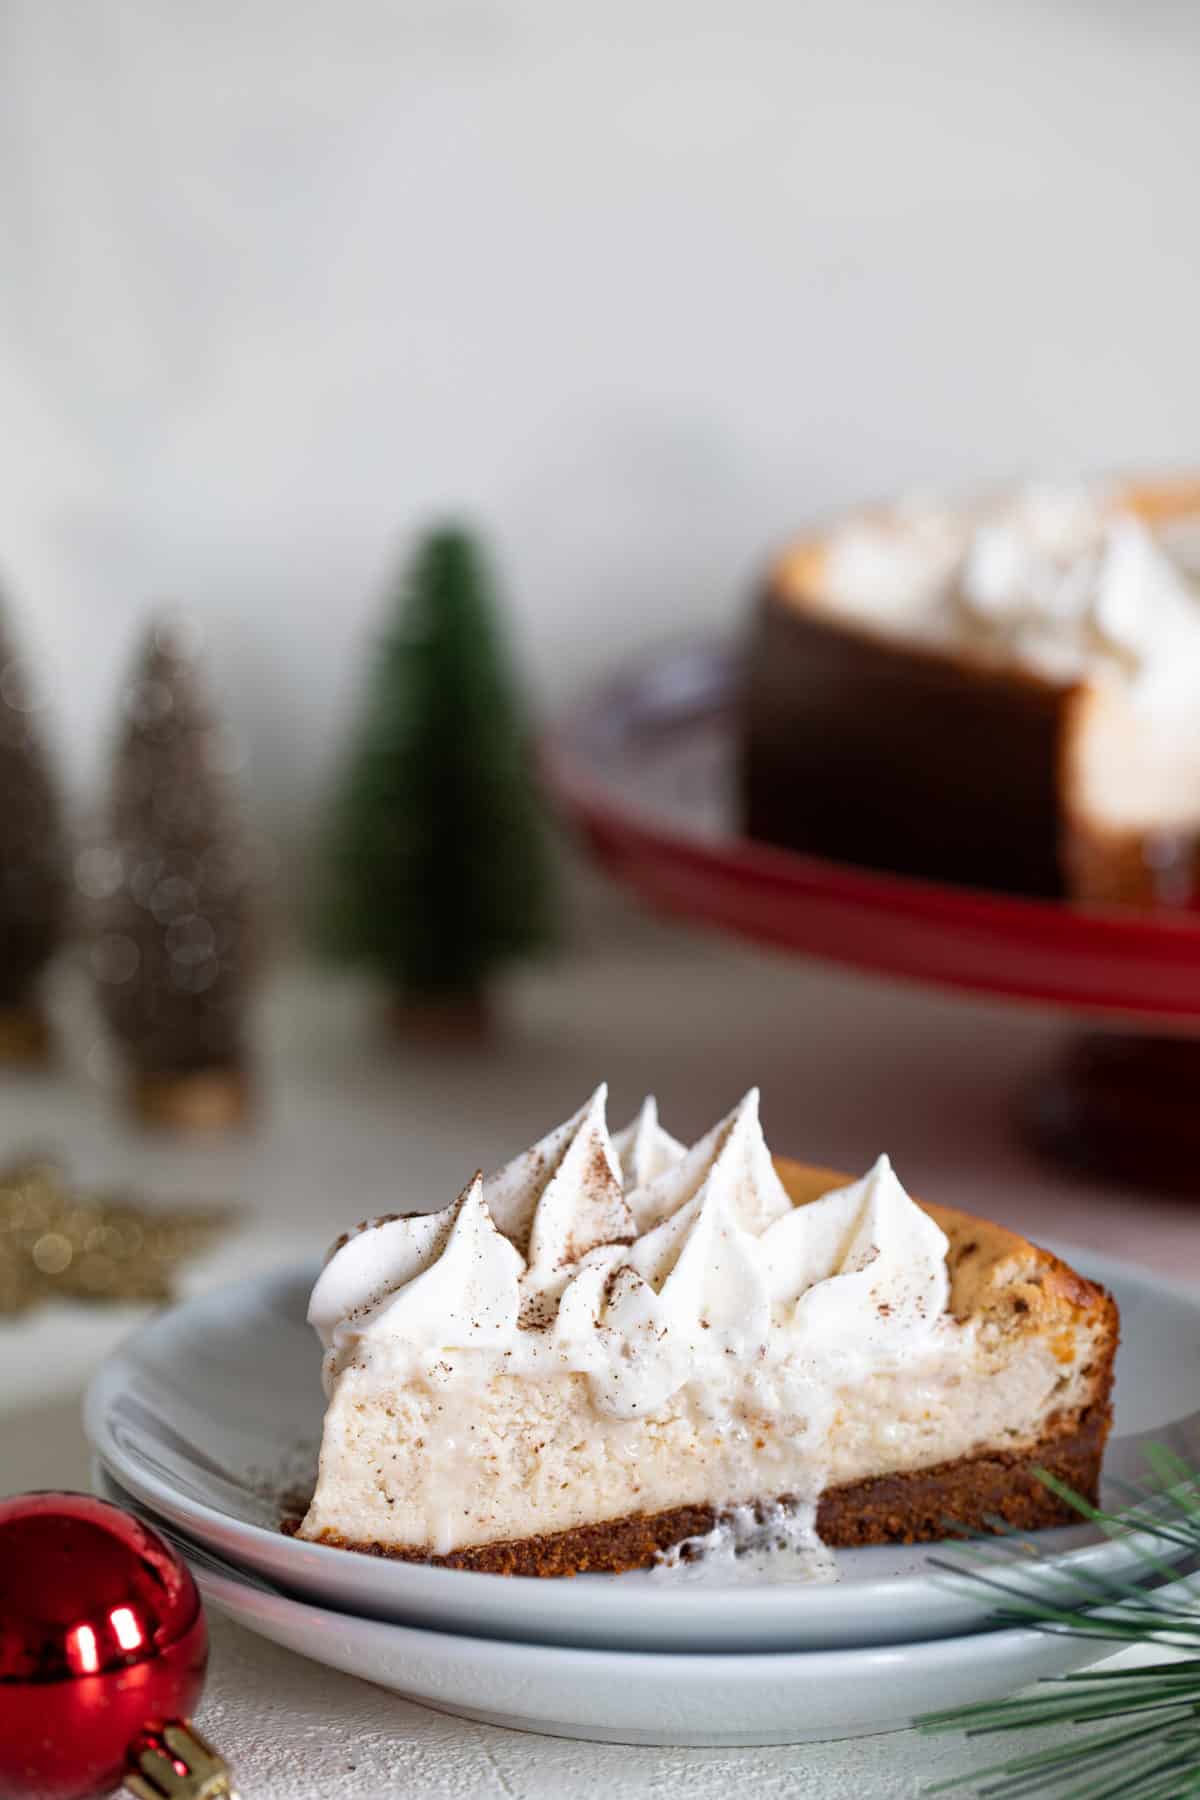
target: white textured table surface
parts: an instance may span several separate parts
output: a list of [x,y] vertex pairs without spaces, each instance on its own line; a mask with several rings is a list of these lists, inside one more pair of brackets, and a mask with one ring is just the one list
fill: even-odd
[[[85,1183],[130,1182],[165,1199],[230,1199],[244,1208],[245,1226],[186,1278],[192,1288],[323,1248],[340,1227],[366,1213],[448,1203],[475,1165],[492,1166],[572,1110],[599,1078],[609,1078],[618,1120],[652,1087],[670,1130],[695,1136],[757,1080],[773,1147],[857,1171],[886,1147],[911,1188],[1030,1230],[1108,1249],[1200,1281],[1200,1222],[1187,1204],[1095,1191],[1051,1177],[1024,1153],[1009,1128],[1018,1086],[1051,1050],[1061,1028],[1028,1014],[966,1005],[647,927],[622,947],[597,949],[519,985],[506,1038],[487,1054],[386,1046],[356,990],[301,971],[279,976],[264,999],[263,1122],[253,1134],[217,1145],[188,1147],[131,1133],[111,1105],[88,1023],[69,991],[63,997],[71,1056],[58,1075],[0,1082],[0,1156],[39,1145],[67,1158]],[[216,1617],[212,1673],[202,1720],[238,1767],[246,1800],[372,1800],[387,1795],[532,1800],[575,1793],[675,1800],[915,1796],[936,1777],[991,1759],[993,1747],[921,1740],[909,1733],[828,1746],[722,1751],[636,1749],[571,1743],[473,1725],[436,1714],[276,1649]],[[94,1364],[145,1313],[57,1306],[18,1323],[0,1321],[0,1490],[87,1485],[87,1457],[78,1422],[79,1395]]]

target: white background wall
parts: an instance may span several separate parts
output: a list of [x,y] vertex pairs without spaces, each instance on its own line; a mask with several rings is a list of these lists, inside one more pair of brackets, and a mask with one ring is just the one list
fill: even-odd
[[637,642],[683,627],[735,620],[764,548],[817,509],[879,490],[1087,466],[1200,460],[1200,8],[1181,0],[402,0],[4,0],[0,15],[0,557],[20,633],[50,690],[54,729],[81,792],[91,780],[139,619],[166,597],[200,614],[227,711],[246,739],[255,809],[286,844],[302,841],[357,681],[389,558],[417,523],[447,506],[472,512],[493,534],[538,694],[551,703]]

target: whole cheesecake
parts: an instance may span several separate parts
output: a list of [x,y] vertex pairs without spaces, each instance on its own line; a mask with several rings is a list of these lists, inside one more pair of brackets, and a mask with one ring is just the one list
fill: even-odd
[[817,1557],[836,1546],[943,1538],[949,1531],[1054,1525],[1075,1515],[1034,1470],[1047,1470],[1091,1501],[1097,1497],[1118,1334],[1115,1302],[1057,1259],[998,1226],[911,1199],[884,1157],[859,1181],[769,1156],[754,1092],[689,1150],[661,1130],[651,1101],[626,1131],[609,1135],[602,1088],[579,1113],[485,1183],[477,1176],[451,1208],[372,1220],[337,1242],[313,1292],[309,1316],[325,1347],[326,1412],[317,1486],[299,1535],[348,1549],[509,1574],[556,1576],[642,1567],[668,1555],[727,1554],[733,1529],[766,1531]]
[[857,513],[790,547],[773,565],[750,631],[741,733],[741,786],[746,829],[765,842],[896,872],[1014,893],[1133,904],[1188,903],[1198,887],[1200,832],[1200,602],[1196,582],[1200,487],[1182,482],[1172,487],[1037,489],[965,505],[911,502]]

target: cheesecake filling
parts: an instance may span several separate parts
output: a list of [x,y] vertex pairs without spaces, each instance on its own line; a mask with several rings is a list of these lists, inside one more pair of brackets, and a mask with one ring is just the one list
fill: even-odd
[[437,1213],[372,1221],[336,1245],[313,1291],[309,1317],[322,1339],[328,1400],[318,1483],[301,1535],[436,1554],[696,1504],[728,1512],[787,1497],[797,1518],[810,1520],[826,1486],[966,1457],[979,1447],[1036,1442],[1050,1410],[1081,1403],[1081,1357],[1034,1334],[1022,1339],[948,1312],[947,1238],[881,1157],[860,1180],[794,1207],[777,1174],[762,1134],[755,1090],[689,1150],[663,1132],[651,1102],[625,1131],[608,1133],[603,1087],[569,1121],[485,1182],[477,1175],[452,1206]]

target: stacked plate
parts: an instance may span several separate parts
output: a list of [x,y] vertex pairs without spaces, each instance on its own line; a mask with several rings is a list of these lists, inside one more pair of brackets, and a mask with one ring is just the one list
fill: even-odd
[[[315,1270],[305,1267],[207,1294],[158,1317],[101,1368],[88,1393],[84,1421],[96,1455],[97,1491],[142,1513],[184,1546],[206,1597],[245,1626],[308,1657],[465,1717],[564,1736],[635,1743],[714,1745],[792,1742],[863,1734],[902,1726],[924,1710],[999,1697],[1044,1676],[1082,1668],[1110,1652],[1106,1641],[1052,1635],[998,1624],[987,1587],[932,1566],[928,1548],[878,1548],[838,1553],[838,1581],[817,1586],[758,1576],[718,1586],[685,1570],[540,1581],[389,1562],[302,1541],[281,1532],[280,1519],[301,1509],[314,1464],[322,1413],[319,1348],[303,1318]],[[1071,1260],[1115,1290],[1124,1315],[1116,1423],[1119,1435],[1164,1428],[1190,1410],[1200,1367],[1200,1298],[1137,1272],[1073,1250]],[[1038,1536],[1039,1562],[1022,1561],[1020,1580],[1042,1586],[1077,1573],[1120,1575],[1132,1568],[1134,1548],[1083,1524]],[[1137,1453],[1117,1440],[1108,1454],[1111,1477],[1136,1473]]]

